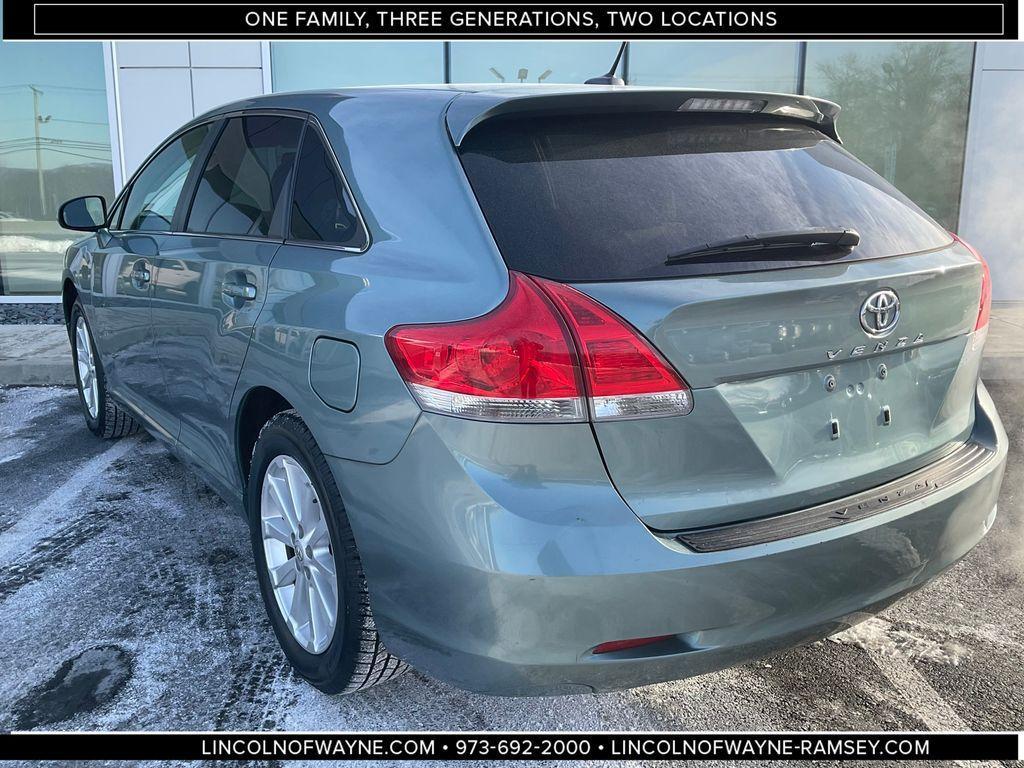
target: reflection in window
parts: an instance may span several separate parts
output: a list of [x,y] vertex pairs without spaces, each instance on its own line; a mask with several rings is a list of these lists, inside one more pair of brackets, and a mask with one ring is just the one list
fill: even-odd
[[646,86],[672,86],[732,90],[753,90],[783,92],[793,92],[797,89],[799,43],[793,42],[631,42],[629,48],[629,84]]
[[614,41],[586,42],[549,42],[490,41],[486,42],[452,42],[450,48],[452,82],[461,83],[569,83],[582,84],[589,78],[605,74],[614,60],[620,43]]
[[961,183],[974,46],[970,43],[810,43],[807,50],[806,93],[839,102],[843,109],[836,124],[847,148],[915,201],[947,228],[956,228]]
[[183,187],[191,167],[213,124],[207,123],[192,129],[171,143],[149,162],[132,184],[124,206],[123,212],[119,212],[119,228],[127,230],[156,231],[171,232],[173,216]]
[[423,42],[414,41],[388,42],[315,41],[311,42],[275,42],[271,44],[273,91],[284,91],[333,88],[349,86],[440,83],[444,81],[443,62],[443,43],[439,41]]
[[283,214],[279,204],[288,187],[304,122],[298,119],[273,115],[254,115],[229,120],[209,157],[197,187],[188,220],[187,231],[230,235],[275,236],[281,231],[280,219]]
[[0,295],[38,295],[59,293],[64,250],[80,235],[61,229],[56,222],[57,209],[66,199],[87,194],[103,195],[110,203],[114,194],[102,48],[101,43],[20,42],[0,44]]

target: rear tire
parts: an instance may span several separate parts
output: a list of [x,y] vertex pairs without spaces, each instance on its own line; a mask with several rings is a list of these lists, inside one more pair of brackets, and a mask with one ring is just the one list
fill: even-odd
[[[323,692],[333,694],[360,691],[396,677],[406,671],[407,665],[385,649],[375,626],[361,562],[338,488],[331,472],[309,429],[293,409],[274,415],[261,430],[254,448],[246,495],[252,542],[260,589],[273,629],[287,658],[299,675]],[[295,595],[308,590],[308,602],[296,609]],[[328,602],[336,602],[334,624],[330,627]],[[320,621],[314,621],[313,612],[319,609]],[[335,579],[329,580],[329,568],[333,567]]]
[[91,330],[80,302],[76,300],[69,319],[69,332],[78,394],[88,428],[97,436],[106,439],[118,438],[139,432],[139,423],[122,407],[115,403],[106,390],[106,381],[101,360],[97,352]]

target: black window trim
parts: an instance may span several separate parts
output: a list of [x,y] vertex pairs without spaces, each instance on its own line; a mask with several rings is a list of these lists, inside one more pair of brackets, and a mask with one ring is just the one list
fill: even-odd
[[[372,236],[332,144],[315,115],[307,112],[307,126],[301,137],[296,163],[296,171],[292,177],[291,188],[288,200],[288,208],[285,220],[285,236],[284,244],[333,250],[351,253],[365,253],[372,246]],[[335,169],[341,180],[344,192],[355,213],[364,242],[361,246],[346,246],[289,237],[291,230],[291,219],[294,190],[298,174],[298,160],[301,156],[304,142],[310,130],[317,133]]]

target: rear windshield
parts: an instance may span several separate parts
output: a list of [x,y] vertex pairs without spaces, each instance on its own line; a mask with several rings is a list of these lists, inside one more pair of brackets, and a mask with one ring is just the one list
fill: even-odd
[[[553,279],[575,281],[639,279],[748,271],[906,254],[948,245],[952,239],[942,228],[895,188],[816,129],[777,121],[668,113],[624,114],[493,119],[467,135],[460,152],[462,163],[508,267]],[[861,243],[851,251],[829,253],[827,259],[809,249],[678,261],[679,254],[740,237],[812,229],[854,229]]]

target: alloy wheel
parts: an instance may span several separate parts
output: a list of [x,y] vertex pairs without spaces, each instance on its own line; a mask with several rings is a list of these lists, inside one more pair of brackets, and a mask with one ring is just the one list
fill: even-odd
[[290,456],[278,455],[268,465],[261,488],[260,521],[266,567],[279,610],[294,639],[309,653],[318,654],[325,652],[333,637],[339,608],[339,596],[336,566],[324,509],[311,480],[300,464]]
[[89,415],[93,419],[98,418],[99,387],[93,349],[87,326],[83,317],[79,316],[77,321],[75,330],[77,365],[79,384]]

